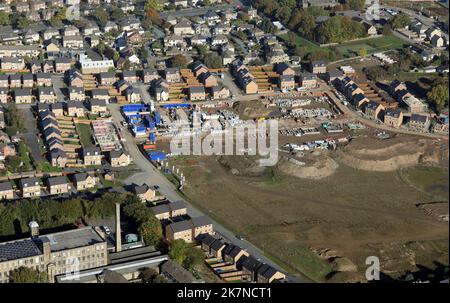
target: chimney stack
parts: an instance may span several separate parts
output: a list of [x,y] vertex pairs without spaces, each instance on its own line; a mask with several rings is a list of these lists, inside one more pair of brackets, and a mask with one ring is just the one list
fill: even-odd
[[122,250],[121,235],[120,216],[120,204],[116,203],[116,252],[120,252]]
[[37,238],[39,235],[39,226],[37,222],[35,221],[30,221],[28,225],[30,229],[31,233],[31,237],[33,238]]

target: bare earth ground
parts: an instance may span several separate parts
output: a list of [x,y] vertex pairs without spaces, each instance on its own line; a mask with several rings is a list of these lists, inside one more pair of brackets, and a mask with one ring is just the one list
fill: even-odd
[[[423,271],[425,267],[433,269],[442,264],[448,266],[448,223],[427,214],[418,204],[440,201],[448,202],[448,168],[441,164],[448,162],[448,146],[437,146],[435,141],[427,141],[405,136],[382,141],[371,138],[359,138],[345,147],[343,151],[314,153],[304,156],[305,166],[293,167],[291,162],[287,168],[285,158],[276,167],[263,169],[254,166],[254,159],[240,156],[212,157],[189,157],[171,158],[183,170],[187,180],[184,192],[188,199],[235,232],[242,235],[259,247],[275,261],[283,265],[293,273],[300,272],[314,280],[345,281],[364,281],[365,259],[369,256],[378,256],[381,261],[382,272],[386,277],[399,278],[409,272]],[[361,161],[387,161],[400,155],[422,154],[392,169],[373,169],[374,165],[358,167],[359,162],[345,163],[341,159],[344,152],[348,155],[359,157]],[[431,163],[442,167],[427,169],[418,163]]]

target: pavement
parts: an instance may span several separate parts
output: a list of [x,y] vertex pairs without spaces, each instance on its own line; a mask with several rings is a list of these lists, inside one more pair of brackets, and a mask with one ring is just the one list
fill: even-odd
[[[125,180],[125,183],[129,185],[134,183],[140,185],[144,183],[151,185],[159,185],[159,190],[169,201],[183,201],[187,205],[187,209],[190,216],[195,217],[207,215],[182,198],[173,184],[145,157],[136,144],[134,138],[128,130],[124,130],[122,133],[126,140],[124,143],[135,164],[143,171],[134,175]],[[248,251],[254,257],[272,266],[282,272],[286,272],[285,270],[267,258],[261,250],[252,244],[244,240],[237,239],[234,233],[210,218],[213,223],[215,231],[228,241]],[[110,104],[109,107],[114,123],[118,125],[124,120],[120,110],[120,106],[116,104]],[[287,277],[289,281],[300,283],[312,282],[305,278],[288,275]]]

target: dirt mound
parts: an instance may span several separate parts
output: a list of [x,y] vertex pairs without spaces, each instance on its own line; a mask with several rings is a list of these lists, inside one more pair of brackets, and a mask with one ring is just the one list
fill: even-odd
[[361,141],[354,145],[351,143],[341,150],[336,151],[337,160],[349,166],[357,169],[373,171],[393,171],[403,167],[412,166],[423,162],[432,163],[437,163],[441,162],[439,154],[435,152],[436,148],[430,148],[434,145],[432,140],[421,139],[415,141],[411,140],[407,141],[392,141],[392,145],[387,146],[380,148],[370,148],[371,145],[368,141],[367,147],[362,147]]
[[222,156],[218,158],[218,162],[232,174],[237,176],[254,177],[258,177],[263,176],[266,172],[266,167],[262,166],[259,166],[257,157],[245,156]]
[[255,101],[253,102],[236,102],[233,107],[239,114],[241,116],[245,118],[250,118],[250,119],[263,117],[268,115],[271,111],[270,109],[264,107],[262,102],[260,101]]
[[283,159],[279,163],[278,168],[284,173],[296,177],[301,178],[314,179],[316,180],[325,178],[334,174],[337,169],[339,165],[334,160],[329,157],[325,156],[321,156],[302,165]]

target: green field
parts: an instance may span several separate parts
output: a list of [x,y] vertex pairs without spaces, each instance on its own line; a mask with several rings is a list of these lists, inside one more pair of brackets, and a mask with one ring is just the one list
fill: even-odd
[[[335,48],[341,52],[344,58],[349,58],[353,57],[358,56],[358,50],[361,48],[365,48],[368,54],[395,49],[402,48],[406,43],[401,39],[393,35],[371,38],[353,42],[343,43],[335,46],[325,47],[321,47],[317,44],[298,35],[296,37],[296,45],[299,47],[306,47],[307,52],[312,52],[321,50],[325,51],[329,51]],[[286,41],[287,39],[287,34],[278,36],[282,39]]]
[[406,43],[401,39],[395,36],[391,35],[387,36],[372,38],[354,42],[347,43],[337,46],[337,49],[343,53],[344,57],[353,57],[358,55],[358,50],[361,48],[365,48],[368,54],[395,49],[402,48]]

